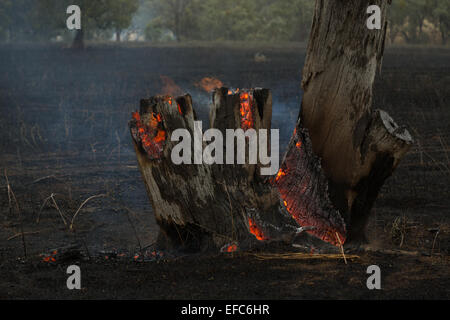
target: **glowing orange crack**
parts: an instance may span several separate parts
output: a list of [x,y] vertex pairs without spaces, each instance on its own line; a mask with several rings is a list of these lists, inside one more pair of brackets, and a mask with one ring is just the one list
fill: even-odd
[[251,218],[248,218],[249,229],[250,233],[251,233],[255,236],[257,240],[263,241],[264,240],[268,240],[268,238],[264,235],[262,231],[255,223]]

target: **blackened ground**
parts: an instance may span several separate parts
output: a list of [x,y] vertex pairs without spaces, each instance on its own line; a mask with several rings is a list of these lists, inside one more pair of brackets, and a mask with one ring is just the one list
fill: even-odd
[[[370,226],[371,250],[345,265],[342,259],[290,259],[286,256],[261,260],[250,253],[183,257],[155,262],[134,262],[133,254],[154,242],[158,232],[133,153],[127,123],[141,99],[167,90],[166,77],[170,77],[179,88],[192,94],[200,119],[207,120],[209,95],[195,85],[204,77],[217,77],[230,87],[269,87],[274,95],[273,127],[280,129],[282,147],[286,145],[294,126],[301,98],[300,82],[305,50],[302,46],[279,48],[254,48],[233,46],[213,47],[94,47],[78,53],[57,47],[22,46],[18,47],[0,47],[0,168],[0,298],[236,298],[449,298],[450,276],[449,260],[450,246],[450,149],[450,50],[435,48],[391,48],[386,51],[382,72],[376,81],[374,107],[388,111],[398,123],[407,125],[417,142],[395,173],[386,183],[376,204]],[[41,254],[72,243],[83,243],[83,251],[97,258],[89,260],[57,261],[51,264],[44,262]],[[83,281],[81,292],[66,290],[66,266],[73,263],[81,265]],[[366,286],[367,265],[378,264],[382,271],[382,291],[369,291]],[[68,232],[58,209],[65,215],[68,223],[83,201],[91,196],[104,195],[85,204],[74,220],[74,232]],[[6,174],[23,218],[22,224],[14,200],[8,201]],[[109,251],[127,252],[126,258],[116,260],[106,259]],[[255,62],[254,56],[258,51],[267,56],[267,62]],[[22,227],[25,242],[19,234]],[[24,259],[24,243],[28,256]]]

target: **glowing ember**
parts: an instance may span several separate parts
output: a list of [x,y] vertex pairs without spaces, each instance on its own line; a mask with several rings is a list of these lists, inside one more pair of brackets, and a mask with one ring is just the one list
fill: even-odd
[[289,213],[297,222],[301,226],[315,227],[307,232],[325,241],[337,246],[345,243],[346,237],[346,231],[345,222],[337,211],[328,212],[327,210],[332,210],[328,204],[322,207],[323,201],[329,201],[319,193],[319,188],[313,185],[319,183],[326,183],[325,177],[322,181],[315,171],[311,172],[308,168],[308,162],[307,154],[311,151],[303,132],[296,129],[294,133],[295,148],[290,149],[285,162],[272,181],[277,187],[281,198],[286,209]]
[[218,79],[210,77],[205,77],[199,82],[195,84],[196,86],[200,87],[204,90],[208,92],[210,92],[214,90],[215,89],[223,87],[223,83]]
[[58,252],[59,251],[55,250],[49,254],[45,255],[44,254],[43,261],[44,262],[48,263],[55,262],[56,262],[56,258],[55,258],[58,253]]
[[275,179],[276,183],[281,177],[286,176],[286,172],[284,171],[282,170],[284,169],[280,169],[277,174]]
[[251,218],[248,218],[249,230],[256,238],[257,239],[261,241],[266,240],[268,240],[268,238],[264,236],[263,232],[262,231],[255,223]]
[[132,134],[135,141],[140,143],[142,147],[146,152],[150,159],[159,159],[163,151],[163,147],[166,140],[166,133],[162,127],[162,117],[160,113],[155,113],[147,114],[141,117],[141,116],[138,112],[134,112],[132,116],[134,123],[131,127]]
[[238,249],[238,244],[236,242],[233,242],[226,244],[220,248],[220,252],[225,253],[232,253],[237,251]]
[[254,127],[253,107],[253,97],[247,92],[242,92],[240,95],[240,106],[241,124],[241,128],[245,131]]
[[225,250],[225,252],[232,253],[230,252],[235,252],[237,249],[237,245],[235,244],[231,244],[233,245],[229,245]]

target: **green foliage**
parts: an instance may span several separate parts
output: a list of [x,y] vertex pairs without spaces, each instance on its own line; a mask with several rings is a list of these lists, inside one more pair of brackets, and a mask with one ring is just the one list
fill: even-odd
[[161,19],[159,18],[155,18],[148,24],[145,30],[145,33],[146,39],[152,42],[158,42],[163,41],[163,37],[165,28],[163,23]]
[[79,0],[75,1],[67,0],[0,0],[0,37],[4,38],[6,34],[10,35],[11,40],[20,40],[23,38],[39,40],[45,39],[49,39],[57,35],[62,35],[70,33],[66,28],[66,21],[68,17],[66,10],[68,6],[75,3],[80,6],[82,14],[82,28],[88,36],[94,36],[100,34],[111,34],[111,31],[119,31],[128,27],[131,23],[132,18],[139,6],[139,0]]
[[122,30],[127,28],[130,26],[133,15],[138,10],[139,6],[139,0],[107,0],[106,3],[107,8],[106,15],[104,18],[108,27],[117,30]]
[[[155,35],[164,30],[171,30],[179,40],[235,40],[276,42],[285,41],[307,41],[314,12],[314,0],[169,0],[143,0],[151,9],[155,18],[148,24],[146,33],[149,39],[155,39]],[[390,9],[390,37],[393,41],[399,34],[409,43],[424,43],[430,41],[430,24],[441,33],[443,44],[448,37],[450,18],[449,8],[450,0],[393,0]]]
[[446,0],[435,0],[431,15],[433,23],[438,26],[441,36],[441,40],[444,45],[447,43],[448,38],[450,34],[450,1]]
[[434,28],[439,31],[441,35],[442,43],[445,44],[449,34],[450,16],[450,2],[447,0],[394,0],[390,10],[390,29],[391,41],[400,33],[407,43],[425,43],[430,41],[429,34],[425,33],[424,28],[427,22],[432,24]]
[[279,0],[275,1],[261,0],[205,0],[147,0],[148,4],[155,13],[156,18],[149,23],[147,35],[154,24],[159,29],[167,29],[173,31],[179,40],[189,39],[202,40],[253,40],[275,42],[279,41],[306,40],[309,31],[313,13],[314,0]]

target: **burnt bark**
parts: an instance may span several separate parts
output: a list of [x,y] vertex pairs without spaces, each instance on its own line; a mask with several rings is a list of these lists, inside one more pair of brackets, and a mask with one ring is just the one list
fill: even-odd
[[[308,129],[311,137],[313,150],[322,160],[323,169],[330,183],[330,196],[334,205],[343,215],[348,226],[348,241],[366,242],[365,231],[372,206],[385,179],[390,176],[414,141],[406,129],[398,126],[385,112],[372,109],[373,86],[376,73],[381,67],[387,26],[386,13],[389,0],[365,0],[333,1],[317,0],[302,81],[302,87],[304,91],[300,117],[301,125]],[[382,30],[370,30],[366,27],[367,7],[375,4],[381,8],[382,20]]]

